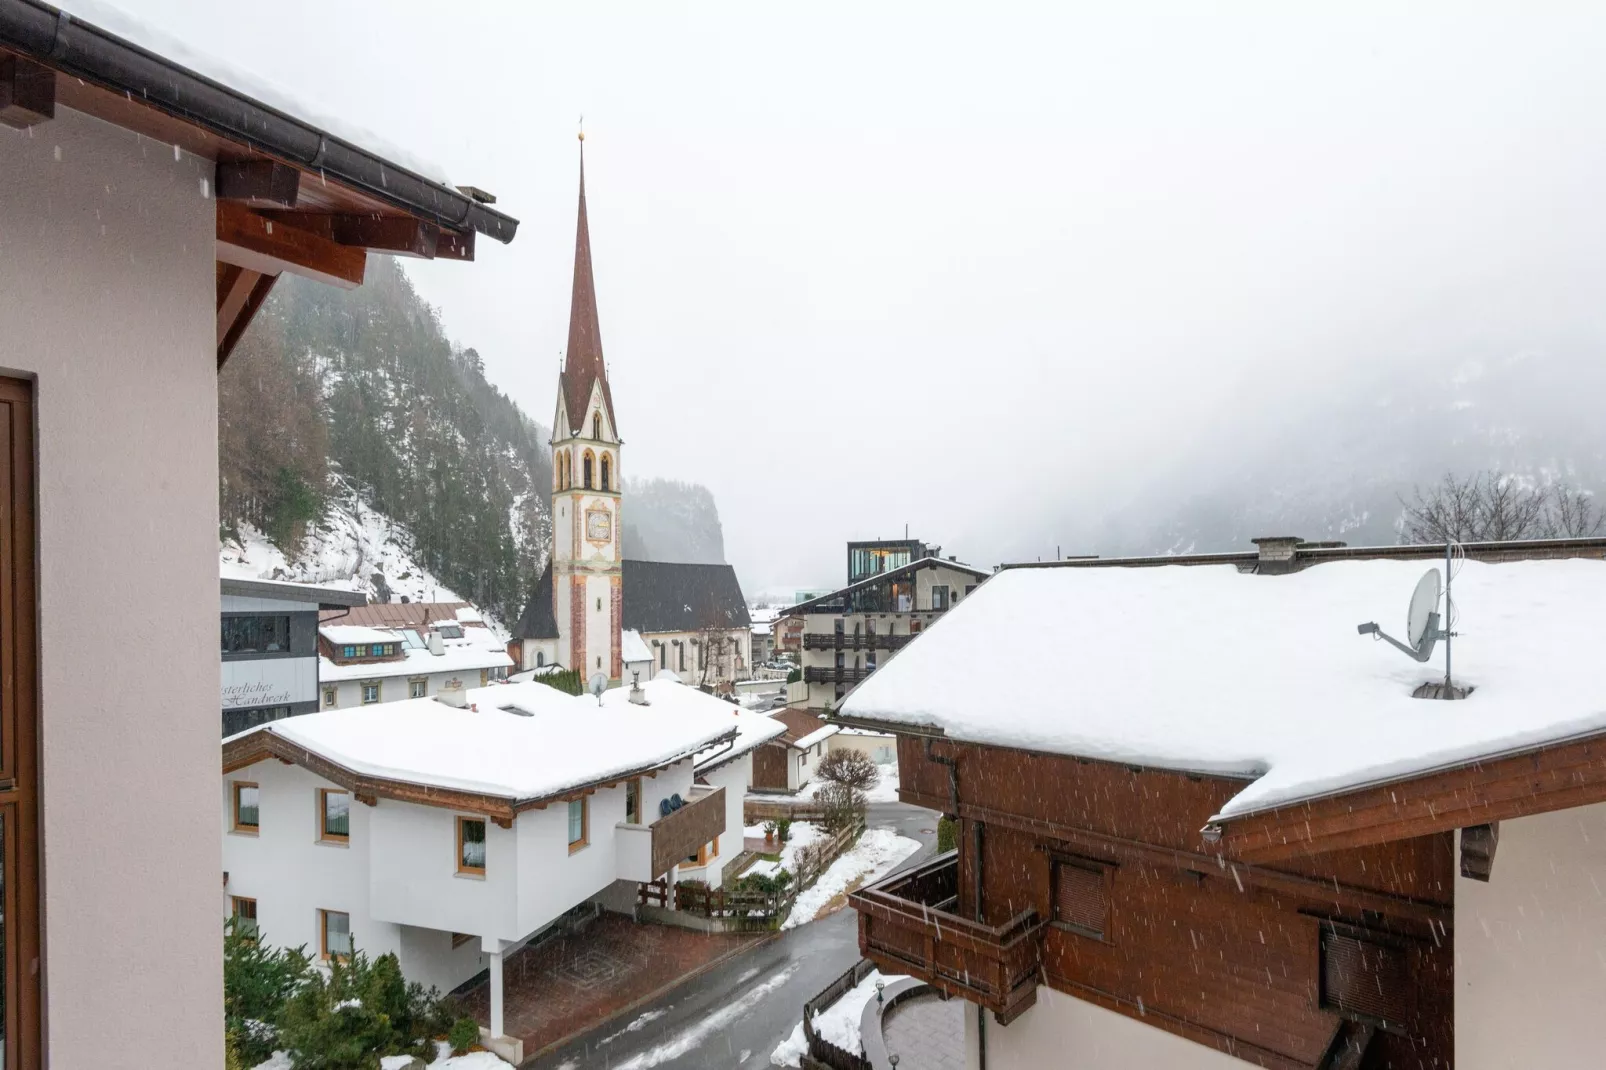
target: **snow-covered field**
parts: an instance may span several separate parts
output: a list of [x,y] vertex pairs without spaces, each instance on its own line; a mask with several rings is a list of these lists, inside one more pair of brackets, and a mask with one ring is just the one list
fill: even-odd
[[[875,995],[875,985],[878,980],[886,984],[902,979],[902,975],[883,975],[878,971],[872,971],[861,983],[815,1017],[814,1026],[817,1034],[847,1051],[857,1053],[860,1049],[860,1022],[864,1008]],[[799,1067],[802,1055],[807,1051],[803,1023],[799,1021],[791,1035],[771,1053],[771,1063],[776,1066]]]
[[[804,848],[824,838],[824,832],[812,822],[796,821],[791,825],[788,840],[781,848],[779,862],[761,859],[744,871],[744,875],[749,874],[772,875],[782,867],[795,874],[798,868],[798,856]],[[744,828],[744,837],[762,838],[764,834],[763,823]]]
[[919,849],[919,842],[902,836],[889,828],[872,828],[864,832],[856,844],[830,865],[813,886],[799,894],[791,912],[782,925],[782,929],[789,929],[815,920],[834,898],[847,892],[849,888],[879,879],[900,862]]

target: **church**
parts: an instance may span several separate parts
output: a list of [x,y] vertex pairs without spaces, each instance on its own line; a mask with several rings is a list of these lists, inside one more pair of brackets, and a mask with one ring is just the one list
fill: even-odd
[[578,216],[568,341],[559,381],[552,427],[552,544],[548,563],[514,629],[509,649],[520,671],[551,665],[578,670],[590,688],[600,679],[609,687],[671,670],[686,684],[723,690],[751,674],[750,617],[732,566],[623,559],[620,514],[623,503],[621,461],[622,445],[602,349],[587,218],[582,135]]

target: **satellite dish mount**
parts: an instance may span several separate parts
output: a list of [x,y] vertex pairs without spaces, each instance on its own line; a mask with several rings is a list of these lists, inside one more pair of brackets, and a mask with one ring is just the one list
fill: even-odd
[[1451,584],[1453,577],[1453,553],[1459,544],[1447,540],[1445,551],[1445,577],[1443,586],[1444,616],[1438,612],[1440,593],[1440,575],[1436,568],[1429,569],[1420,579],[1412,595],[1408,610],[1406,640],[1402,641],[1384,633],[1376,622],[1366,622],[1357,627],[1358,632],[1387,642],[1416,661],[1425,663],[1431,658],[1437,642],[1443,639],[1445,647],[1445,674],[1442,689],[1425,684],[1418,691],[1418,696],[1451,699],[1464,697],[1466,691],[1458,691],[1452,684],[1452,640],[1456,633],[1448,629],[1453,615]]

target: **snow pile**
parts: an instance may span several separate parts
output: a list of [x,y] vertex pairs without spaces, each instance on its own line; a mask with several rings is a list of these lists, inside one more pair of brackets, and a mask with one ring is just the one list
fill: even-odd
[[[813,1023],[816,1034],[850,1053],[861,1053],[860,1023],[865,1008],[876,995],[875,985],[879,981],[886,985],[903,979],[902,975],[885,975],[873,970],[864,980],[816,1016]],[[776,1066],[799,1067],[807,1048],[801,1020],[787,1039],[772,1052],[771,1063]]]
[[[843,715],[935,727],[958,739],[1149,766],[1255,779],[1221,810],[1228,817],[1606,729],[1606,674],[1599,670],[1597,607],[1606,601],[1606,561],[1566,559],[1460,564],[1454,582],[1456,684],[1477,689],[1463,702],[1412,699],[1414,687],[1443,677],[1441,652],[1424,666],[1355,633],[1358,623],[1375,620],[1398,633],[1415,583],[1433,561],[1344,560],[1281,576],[1239,573],[1232,565],[1007,569],[980,587],[856,689],[843,705]],[[1032,649],[1056,652],[1052,679],[1031,670],[1014,636],[1032,634]]]
[[855,845],[836,859],[810,888],[800,893],[781,928],[788,929],[816,920],[834,899],[853,888],[875,881],[920,848],[920,844],[887,828],[873,828],[863,833]]
[[279,736],[357,774],[514,799],[540,798],[632,770],[667,764],[692,756],[735,728],[731,715],[688,711],[669,718],[651,708],[622,703],[600,706],[592,695],[572,696],[535,682],[468,689],[469,708],[456,708],[429,698],[315,712],[264,724],[230,739],[239,739],[258,731]]
[[[488,1051],[470,1052],[460,1056],[451,1056],[442,1050],[437,1056],[436,1060],[428,1065],[434,1070],[512,1070],[511,1065]],[[256,1065],[252,1070],[293,1070],[288,1053],[280,1051],[268,1059]],[[380,1057],[380,1070],[402,1070],[412,1064],[413,1057],[405,1055]]]

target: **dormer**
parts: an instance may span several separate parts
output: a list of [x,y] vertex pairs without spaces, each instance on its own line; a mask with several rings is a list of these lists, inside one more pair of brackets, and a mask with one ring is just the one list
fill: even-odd
[[319,653],[336,664],[348,664],[398,662],[405,660],[403,636],[393,630],[347,625],[326,625],[319,628]]

